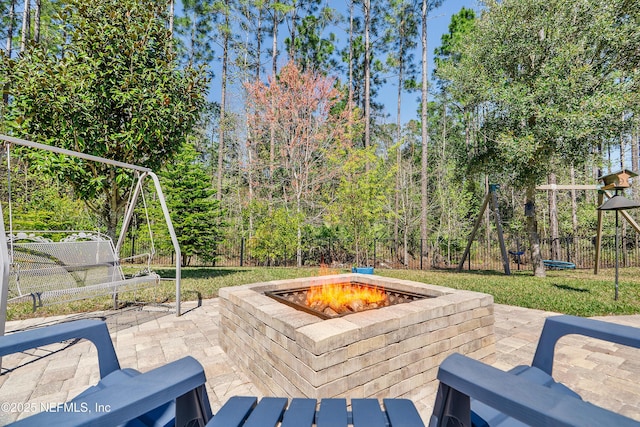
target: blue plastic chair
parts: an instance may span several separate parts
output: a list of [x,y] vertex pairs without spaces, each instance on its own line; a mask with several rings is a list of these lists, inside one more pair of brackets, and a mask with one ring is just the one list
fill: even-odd
[[0,337],[0,357],[54,343],[78,338],[90,340],[97,347],[99,368],[101,378],[98,384],[89,388],[68,402],[62,403],[54,410],[42,412],[15,422],[10,426],[103,426],[107,427],[120,426],[204,426],[212,416],[205,385],[205,376],[203,366],[192,357],[186,357],[145,373],[130,369],[121,369],[106,324],[97,320],[81,320],[15,333]]
[[454,354],[445,359],[439,368],[438,377],[440,383],[429,427],[455,425],[467,427],[540,425],[557,426],[640,426],[639,422],[584,401],[572,390],[552,378],[552,371],[555,345],[560,338],[569,334],[578,334],[640,349],[640,329],[596,320],[571,316],[554,316],[546,319],[531,366],[519,366],[505,372],[459,354]]

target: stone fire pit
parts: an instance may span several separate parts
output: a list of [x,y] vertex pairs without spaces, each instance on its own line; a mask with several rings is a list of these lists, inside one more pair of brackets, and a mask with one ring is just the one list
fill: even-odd
[[[495,351],[493,299],[490,295],[371,275],[343,274],[337,275],[267,282],[220,289],[220,343],[228,355],[265,395],[314,398],[343,397],[411,397],[413,392],[435,390],[437,369],[442,360],[451,353],[458,352],[491,363]],[[356,282],[423,295],[427,298],[325,320],[270,298],[265,292],[343,282]]]

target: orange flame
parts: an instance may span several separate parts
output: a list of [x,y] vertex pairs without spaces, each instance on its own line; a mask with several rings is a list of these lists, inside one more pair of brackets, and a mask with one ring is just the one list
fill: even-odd
[[330,268],[325,263],[321,263],[319,268],[318,271],[318,276],[330,275],[339,274],[339,270]]
[[358,300],[365,304],[383,303],[386,299],[386,294],[383,288],[376,288],[351,284],[342,284],[338,283],[311,287],[307,293],[306,304],[310,306],[315,303],[323,303],[329,305],[346,306]]

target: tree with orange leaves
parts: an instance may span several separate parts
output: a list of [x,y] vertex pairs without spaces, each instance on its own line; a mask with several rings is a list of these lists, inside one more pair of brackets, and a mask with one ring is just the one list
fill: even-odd
[[[292,216],[303,217],[303,221],[297,223],[296,257],[298,266],[302,264],[302,230],[305,225],[321,218],[321,205],[317,203],[320,190],[335,177],[335,168],[328,167],[328,161],[335,153],[344,151],[350,143],[348,116],[341,113],[333,114],[333,109],[340,100],[341,93],[334,87],[334,79],[310,70],[303,71],[294,63],[288,63],[277,76],[270,76],[268,83],[258,82],[246,84],[248,96],[250,132],[252,136],[247,148],[252,154],[252,171],[259,171],[260,181],[255,185],[272,195],[271,200],[280,200]],[[273,165],[269,165],[269,136],[272,129],[275,133],[276,157]]]

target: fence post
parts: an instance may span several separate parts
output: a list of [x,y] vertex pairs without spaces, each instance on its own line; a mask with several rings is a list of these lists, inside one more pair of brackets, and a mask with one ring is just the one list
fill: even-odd
[[240,257],[240,267],[243,267],[244,263],[244,248],[245,242],[244,237],[241,238]]

